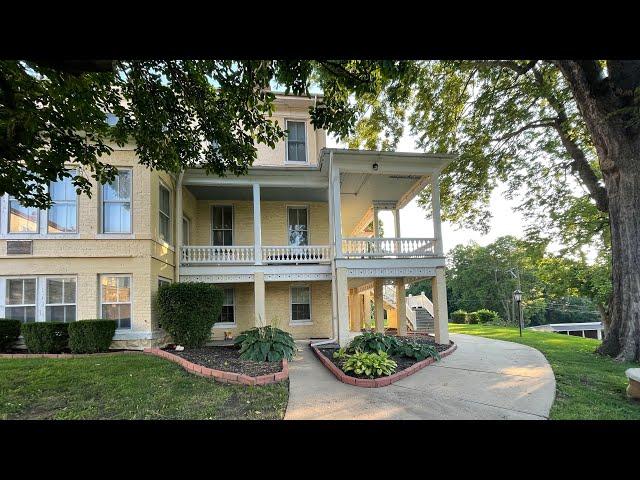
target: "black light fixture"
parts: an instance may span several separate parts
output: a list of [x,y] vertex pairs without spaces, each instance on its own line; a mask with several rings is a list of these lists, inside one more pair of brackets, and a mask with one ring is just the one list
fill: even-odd
[[377,171],[379,166],[377,162],[375,163],[373,163],[372,167],[374,171]]
[[516,303],[518,307],[518,316],[519,330],[520,338],[522,335],[522,306],[521,308],[522,292],[518,289],[513,292],[513,298]]

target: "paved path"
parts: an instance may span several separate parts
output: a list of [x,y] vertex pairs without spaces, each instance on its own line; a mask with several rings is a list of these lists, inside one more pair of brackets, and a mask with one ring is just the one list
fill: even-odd
[[380,388],[366,388],[351,386],[338,381],[314,356],[307,344],[301,344],[297,357],[290,365],[290,394],[285,419],[547,419],[555,394],[555,378],[549,364],[540,352],[528,346],[474,336],[452,334],[451,338],[459,346],[455,352],[441,361],[426,367],[418,372],[389,386]]

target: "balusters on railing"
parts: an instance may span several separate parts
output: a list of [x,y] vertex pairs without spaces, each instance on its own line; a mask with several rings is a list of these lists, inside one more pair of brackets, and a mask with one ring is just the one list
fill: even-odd
[[389,238],[374,237],[370,238],[343,238],[343,254],[348,257],[362,258],[373,257],[427,257],[435,255],[435,240],[428,238]]

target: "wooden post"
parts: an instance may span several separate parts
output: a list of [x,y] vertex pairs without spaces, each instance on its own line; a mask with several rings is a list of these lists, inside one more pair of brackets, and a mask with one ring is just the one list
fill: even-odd
[[396,299],[397,321],[397,331],[399,336],[405,336],[407,333],[407,323],[406,306],[405,287],[404,278],[398,278],[396,281]]
[[444,267],[438,267],[436,270],[436,276],[432,278],[432,286],[433,306],[434,316],[435,338],[437,344],[449,344],[448,323],[447,299]]
[[377,332],[384,333],[384,314],[383,291],[383,284],[382,279],[376,278],[374,281],[374,312],[375,328]]
[[432,199],[432,212],[434,235],[436,244],[435,247],[435,254],[439,257],[444,255],[443,251],[440,206],[440,202],[439,179],[438,174],[435,173],[431,175]]

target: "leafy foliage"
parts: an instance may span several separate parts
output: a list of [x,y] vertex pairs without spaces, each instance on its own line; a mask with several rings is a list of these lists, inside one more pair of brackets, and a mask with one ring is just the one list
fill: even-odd
[[104,352],[108,351],[113,339],[117,325],[115,321],[111,320],[81,320],[69,324],[68,330],[69,334],[69,347],[72,353],[85,354]]
[[406,339],[403,339],[394,350],[392,354],[395,355],[401,355],[408,358],[412,358],[417,361],[421,361],[431,357],[435,358],[436,360],[440,360],[440,356],[437,350],[434,346],[418,342],[411,341]]
[[240,356],[242,359],[262,362],[275,362],[283,359],[292,360],[296,349],[295,343],[291,334],[273,326],[269,325],[264,327],[257,327],[243,332],[235,339],[234,343],[240,346]]
[[[324,92],[309,111],[315,128],[332,131],[342,138],[353,132],[359,114],[349,98],[370,98],[378,89],[390,89],[389,102],[407,93],[396,80],[410,74],[412,62],[364,60],[360,61],[336,60],[177,60],[79,61],[36,61],[2,60],[0,67],[0,194],[9,193],[25,205],[49,208],[51,201],[47,188],[49,182],[71,176],[78,192],[91,196],[91,176],[100,183],[113,180],[115,168],[107,162],[114,145],[134,144],[140,163],[149,167],[175,173],[183,169],[198,166],[213,174],[243,175],[256,158],[256,143],[272,147],[287,134],[270,116],[273,112],[275,95],[269,88],[272,82],[289,93],[308,96],[312,82]],[[71,157],[80,167],[76,174],[64,169]],[[117,122],[106,123],[107,114],[113,115]]]
[[499,316],[497,312],[491,310],[485,309],[481,309],[474,312],[477,315],[479,323],[493,323],[499,321]]
[[366,352],[385,352],[392,351],[397,348],[399,341],[397,337],[377,332],[364,332],[353,339],[350,343],[347,349],[347,352],[352,353],[357,351]]
[[479,322],[479,316],[477,312],[469,312],[466,317],[465,322],[465,323],[470,324],[478,324]]
[[159,323],[172,337],[174,342],[185,347],[194,348],[202,347],[211,337],[211,329],[221,313],[223,301],[223,291],[211,284],[195,282],[179,282],[166,285],[159,289],[156,299]]
[[21,326],[21,322],[19,320],[5,319],[0,319],[0,352],[6,350],[13,344],[17,341],[20,335]]
[[58,354],[68,347],[69,335],[68,330],[69,324],[65,323],[43,322],[37,322],[33,323],[26,323],[22,325],[21,330],[27,348],[30,353],[41,353]]
[[462,324],[463,323],[467,323],[466,320],[468,313],[468,312],[459,309],[451,313],[449,317],[452,323]]
[[382,351],[377,353],[369,352],[357,352],[348,356],[347,360],[343,363],[342,368],[344,372],[352,371],[358,375],[364,375],[370,378],[390,375],[396,371],[397,363],[391,359],[387,353]]
[[338,360],[345,359],[348,355],[348,354],[345,348],[340,348],[333,353],[333,358]]

